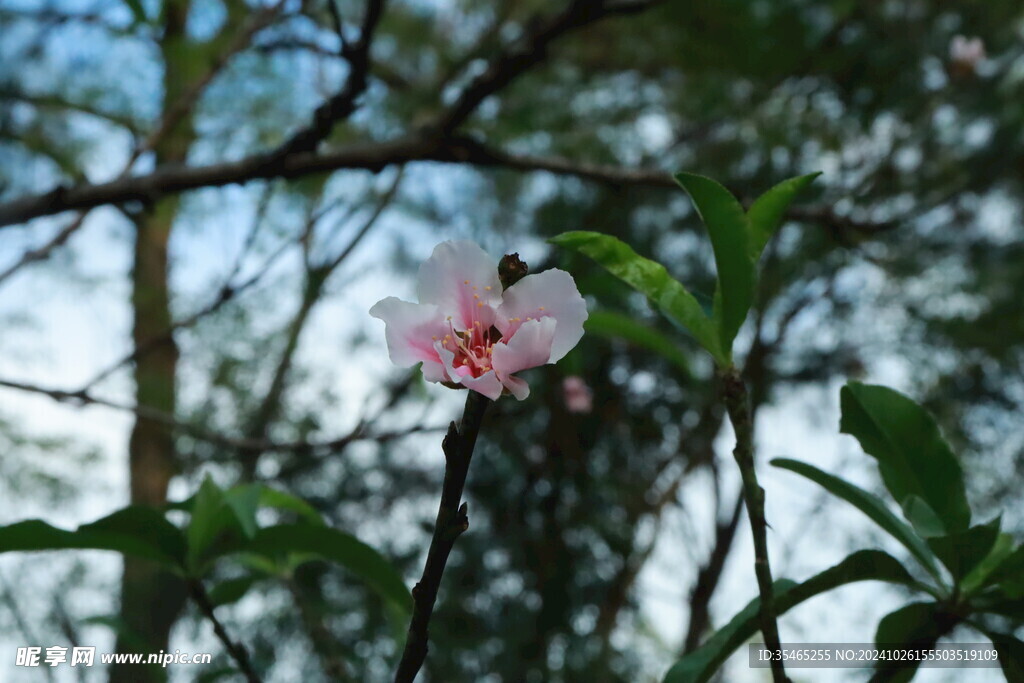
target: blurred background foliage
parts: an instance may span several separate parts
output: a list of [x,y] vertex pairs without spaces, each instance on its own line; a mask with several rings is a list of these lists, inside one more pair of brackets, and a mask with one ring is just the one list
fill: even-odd
[[[622,338],[621,320],[605,318],[560,365],[530,372],[531,399],[500,401],[485,425],[468,484],[471,530],[459,539],[445,578],[426,669],[430,681],[650,681],[730,614],[710,607],[738,537],[735,479],[720,472],[722,419],[709,362],[641,300],[585,259],[543,248],[542,239],[573,228],[621,236],[710,301],[713,282],[711,251],[685,195],[646,173],[635,182],[455,161],[350,171],[195,191],[151,207],[136,201],[93,211],[59,243],[68,217],[0,229],[0,275],[8,378],[74,391],[81,383],[52,374],[34,340],[46,335],[52,308],[29,301],[57,281],[108,304],[129,322],[107,330],[113,350],[82,371],[83,382],[132,351],[130,320],[153,314],[152,329],[172,331],[180,359],[162,379],[178,389],[153,402],[196,430],[266,440],[267,449],[239,450],[178,430],[173,441],[172,499],[189,494],[208,471],[225,483],[257,478],[308,499],[333,523],[376,545],[411,578],[418,575],[441,480],[440,433],[397,436],[411,427],[435,428],[454,416],[459,397],[383,364],[382,333],[364,312],[379,296],[411,291],[408,278],[436,241],[475,238],[493,255],[520,250],[535,271],[558,265],[574,274],[593,311],[623,314],[688,351],[672,360]],[[900,387],[926,404],[963,457],[979,510],[1013,509],[1020,501],[1024,448],[1019,422],[1024,400],[1024,251],[1020,237],[1024,168],[1024,9],[1015,1],[707,0],[669,3],[588,25],[551,44],[545,59],[482,103],[459,131],[509,154],[624,169],[687,170],[717,178],[747,201],[786,176],[824,170],[768,249],[757,306],[737,344],[756,407],[796,405],[792,396],[835,398],[839,381],[862,376]],[[315,107],[344,84],[348,69],[327,4],[284,1],[262,28],[243,33],[264,8],[244,1],[3,0],[0,9],[0,203],[65,182],[100,181],[178,161],[198,166],[273,149],[306,123]],[[323,150],[388,140],[428,125],[490,63],[559,7],[528,0],[420,2],[389,1],[372,42],[369,84],[356,111],[332,129]],[[227,618],[269,680],[386,680],[397,648],[384,606],[336,569],[310,562],[288,582],[257,583]],[[7,387],[0,431],[4,523],[39,508],[85,522],[74,488],[103,484],[107,501],[123,495],[130,423],[114,411],[120,441],[99,457],[71,424],[50,434],[21,419],[23,391]],[[117,612],[116,579],[95,557],[54,569],[51,578],[28,577],[34,557],[5,563],[3,628],[64,636],[100,611]],[[643,608],[660,600],[637,581],[660,544],[688,548],[680,554],[681,640]],[[166,321],[125,288],[150,263],[134,245],[163,216],[169,236]],[[129,404],[142,364],[126,362],[89,387],[92,394]],[[201,84],[194,106],[154,148],[144,142],[195,84]],[[186,610],[171,639],[217,649],[197,614]],[[593,408],[571,413],[562,383],[569,376],[585,378]],[[363,2],[337,1],[345,35],[356,39]],[[38,467],[40,452],[80,475],[64,480]],[[322,442],[345,432],[354,437],[321,447],[277,448],[281,442]],[[87,597],[52,602],[71,581]],[[979,37],[983,54],[966,50],[957,36]],[[20,266],[27,253],[54,243],[43,258]],[[31,404],[60,418],[75,407]],[[18,594],[32,590],[34,608],[18,608]],[[119,473],[96,476],[97,457]]]

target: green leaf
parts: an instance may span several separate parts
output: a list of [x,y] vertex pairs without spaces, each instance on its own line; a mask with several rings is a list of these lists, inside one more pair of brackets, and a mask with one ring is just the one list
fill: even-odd
[[968,529],[971,515],[966,496],[961,466],[942,436],[930,414],[909,398],[887,387],[849,382],[841,391],[841,431],[857,438],[865,452],[877,459],[884,483],[896,501],[901,502],[911,495],[919,496],[936,514],[943,524],[946,534]]
[[349,534],[324,526],[316,526],[308,524],[288,524],[261,529],[252,540],[243,546],[242,550],[270,557],[277,557],[296,553],[314,556],[339,564],[351,572],[388,602],[399,608],[406,614],[411,610],[412,598],[401,576],[385,558],[373,548]]
[[990,638],[996,650],[1001,668],[1008,683],[1016,683],[1024,680],[1024,642],[1010,634],[1005,634],[984,630],[985,635]]
[[727,355],[731,355],[732,342],[743,323],[754,300],[755,268],[751,253],[748,221],[741,205],[726,188],[709,178],[695,174],[679,173],[674,178],[687,191],[709,232],[715,257],[718,281],[715,294],[715,320],[719,329],[721,347]]
[[818,484],[831,493],[849,503],[861,511],[879,526],[907,548],[929,573],[941,582],[941,575],[933,554],[924,541],[916,534],[912,528],[893,514],[879,497],[862,489],[855,485],[806,463],[790,459],[778,458],[771,461],[772,465],[795,472]]
[[223,494],[224,501],[234,514],[246,538],[252,538],[258,530],[256,515],[263,493],[263,486],[259,484],[247,484],[231,488]]
[[230,604],[238,601],[243,597],[257,580],[256,576],[245,576],[237,578],[225,580],[215,585],[209,592],[209,598],[214,607]]
[[[894,611],[883,618],[878,625],[875,640],[878,649],[895,650],[911,647],[926,648],[933,647],[942,633],[942,627],[936,619],[936,603],[911,603]],[[918,667],[891,657],[885,660],[879,660],[876,665],[876,670],[885,671],[887,675],[883,680],[901,683],[912,680]],[[900,666],[895,672],[890,664],[894,662]]]
[[991,550],[965,577],[961,583],[961,588],[964,593],[969,595],[987,585],[992,576],[1011,556],[1014,552],[1012,535],[1000,533]]
[[234,514],[227,506],[223,490],[208,475],[203,481],[192,502],[190,523],[185,532],[188,544],[187,565],[193,573],[197,573],[206,552],[221,533],[235,518]]
[[998,565],[987,578],[987,583],[996,584],[1011,598],[1024,598],[1024,544],[1016,548],[1004,559]]
[[788,179],[778,184],[760,196],[746,212],[750,229],[749,247],[752,260],[756,265],[768,241],[782,223],[786,210],[798,193],[806,187],[822,173],[818,172]]
[[301,518],[311,524],[324,527],[325,523],[319,512],[304,500],[288,493],[262,485],[258,504],[262,507],[267,507],[294,512]]
[[939,559],[947,566],[958,583],[985,559],[993,549],[1000,533],[1000,519],[997,518],[988,523],[972,527],[967,530],[926,540]]
[[585,324],[585,330],[590,334],[594,334],[608,338],[619,338],[639,347],[649,350],[666,359],[682,373],[684,377],[691,377],[691,372],[688,357],[673,340],[655,329],[637,322],[628,316],[608,311],[599,310],[590,312],[589,317]]
[[[774,582],[776,607],[779,615],[815,596],[843,585],[868,580],[876,580],[912,586],[917,585],[903,566],[888,554],[875,550],[862,550],[852,554],[836,565],[799,584],[785,579]],[[716,632],[704,645],[680,660],[666,674],[664,683],[702,683],[711,679],[728,656],[758,632],[759,626],[759,599],[755,598],[727,624]]]
[[715,325],[706,315],[693,295],[680,283],[669,275],[663,265],[635,254],[630,246],[612,236],[594,232],[576,231],[564,233],[548,240],[553,244],[582,253],[592,259],[612,274],[649,298],[655,306],[675,324],[690,332],[703,347],[715,358],[719,365],[725,366],[729,364],[729,355],[723,352]]
[[916,495],[910,495],[903,500],[901,506],[904,516],[911,524],[920,536],[924,538],[942,537],[946,532],[945,525],[935,512],[923,499]]
[[68,531],[54,527],[40,520],[28,520],[0,528],[0,552],[81,549],[109,550],[136,557],[151,560],[176,569],[181,567],[185,552],[185,543],[182,533],[159,512],[152,508],[141,506],[130,506],[92,523],[81,526],[75,531]]

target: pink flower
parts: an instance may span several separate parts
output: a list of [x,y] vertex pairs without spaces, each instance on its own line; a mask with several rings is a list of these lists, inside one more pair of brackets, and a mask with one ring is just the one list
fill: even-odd
[[572,413],[588,414],[592,412],[593,406],[593,396],[592,391],[583,378],[577,375],[573,375],[564,378],[562,386],[564,399],[567,410]]
[[419,270],[417,291],[420,304],[406,302],[389,296],[372,307],[369,314],[385,322],[385,335],[390,357],[397,366],[406,367],[421,363],[425,380],[462,385],[495,400],[506,390],[522,401],[530,394],[527,382],[512,375],[522,370],[559,361],[579,342],[587,315],[586,305],[571,276],[558,268],[527,276],[503,292],[495,262],[473,241],[450,241],[439,244]]
[[987,57],[984,43],[981,38],[977,37],[968,38],[962,35],[956,35],[951,40],[949,48],[949,55],[952,62],[961,64],[972,69]]

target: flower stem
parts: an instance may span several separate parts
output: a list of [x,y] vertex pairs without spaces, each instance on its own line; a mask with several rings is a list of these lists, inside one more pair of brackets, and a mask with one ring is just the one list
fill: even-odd
[[[764,508],[765,494],[757,479],[754,460],[753,423],[748,392],[745,383],[734,366],[723,372],[723,399],[736,436],[736,445],[733,453],[741,473],[743,494],[752,531],[755,554],[755,570],[760,596],[760,627],[765,640],[766,647],[773,651],[779,651],[780,643],[775,607],[773,583],[767,548],[767,525]],[[771,669],[774,683],[788,683],[782,661],[772,658]]]
[[442,443],[446,459],[445,475],[437,518],[422,577],[412,591],[414,601],[413,612],[403,653],[395,677],[395,683],[412,683],[423,664],[428,650],[428,629],[443,573],[454,542],[469,526],[466,503],[460,504],[470,463],[482,420],[491,400],[481,394],[469,390],[461,423],[452,422]]

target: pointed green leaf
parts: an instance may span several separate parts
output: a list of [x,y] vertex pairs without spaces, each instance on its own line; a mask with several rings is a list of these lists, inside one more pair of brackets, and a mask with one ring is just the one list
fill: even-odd
[[999,585],[1003,592],[1012,598],[1024,598],[1024,544],[1016,548],[1004,559],[998,565],[987,578],[986,583]]
[[322,516],[310,504],[294,495],[266,486],[262,486],[259,501],[260,506],[290,511],[296,513],[305,521],[311,524],[321,526],[325,525]]
[[229,579],[216,584],[209,592],[209,598],[214,607],[231,604],[241,599],[258,579],[254,576],[246,576],[233,579]]
[[411,596],[401,576],[385,558],[373,548],[351,535],[325,526],[317,526],[303,523],[281,525],[261,529],[252,540],[244,545],[243,551],[273,557],[297,553],[319,557],[338,564],[350,571],[387,601],[407,614],[412,606]]
[[157,510],[142,506],[130,506],[92,523],[84,525],[73,531],[56,528],[40,520],[28,520],[0,528],[0,552],[81,549],[109,550],[132,556],[155,561],[170,567],[179,568],[184,558],[185,545],[182,533]]
[[235,522],[234,514],[227,508],[223,490],[207,475],[202,483],[192,502],[190,522],[186,531],[186,537],[188,544],[187,563],[192,572],[197,572],[201,559],[220,533],[230,524]]
[[763,194],[752,204],[747,213],[750,231],[749,249],[753,262],[757,263],[767,243],[777,230],[783,220],[785,212],[796,196],[801,191],[822,173],[818,172],[788,179],[778,184]]
[[1005,533],[1000,533],[989,553],[968,573],[961,583],[963,593],[969,595],[987,585],[995,572],[999,570],[1008,559],[1014,554],[1013,537]]
[[755,269],[751,253],[748,221],[741,205],[726,188],[709,178],[694,174],[680,173],[675,176],[677,181],[689,194],[710,235],[715,257],[718,281],[715,296],[715,321],[719,329],[721,348],[730,355],[733,340],[745,320],[754,299]]
[[562,234],[548,240],[553,244],[579,252],[594,260],[612,274],[649,298],[657,308],[675,324],[690,332],[705,349],[723,366],[730,364],[728,355],[723,352],[715,325],[704,313],[699,303],[683,285],[669,275],[663,265],[635,254],[630,246],[612,236],[594,232],[576,231]]
[[904,516],[908,520],[919,535],[925,539],[943,536],[946,532],[945,525],[935,512],[923,499],[916,495],[909,495],[902,501],[901,506]]
[[[912,586],[916,586],[914,580],[899,562],[884,552],[873,550],[864,550],[853,553],[836,565],[799,584],[785,579],[774,582],[777,613],[781,614],[815,596],[843,585],[866,580],[876,580]],[[711,679],[728,656],[758,632],[759,625],[759,599],[755,598],[727,624],[716,632],[703,646],[678,661],[665,676],[664,683],[703,683]]]
[[984,560],[992,550],[999,536],[1001,519],[997,518],[988,523],[971,527],[967,530],[953,533],[945,536],[927,539],[928,544],[958,582],[963,579]]
[[224,492],[223,496],[226,504],[234,514],[246,537],[250,538],[254,536],[258,528],[256,517],[257,510],[261,501],[263,486],[259,484],[248,484],[234,487]]
[[612,338],[622,339],[636,346],[649,350],[662,357],[673,365],[686,377],[691,377],[689,359],[676,342],[655,329],[637,322],[629,316],[604,310],[591,311],[584,326],[587,333]]
[[893,514],[879,497],[855,485],[806,463],[784,458],[778,458],[771,461],[772,465],[797,473],[818,484],[831,493],[851,504],[862,512],[907,548],[930,574],[940,581],[940,573],[933,554],[924,541],[916,534],[912,528]]
[[[901,650],[910,647],[930,649],[942,634],[942,627],[936,618],[936,603],[910,603],[883,617],[877,628],[875,642],[878,649]],[[884,660],[880,659],[876,666],[876,670],[886,672],[886,681],[904,683],[913,679],[918,665],[910,665],[898,658],[890,657]],[[893,670],[892,665],[893,661],[899,668]]]
[[962,471],[960,464],[943,438],[930,414],[909,398],[887,387],[849,382],[841,391],[841,431],[857,438],[865,452],[877,459],[883,481],[895,500],[901,502],[911,495],[919,496],[937,515],[947,533],[965,530],[969,527],[971,513],[967,501]]
[[1013,635],[1000,633],[984,630],[983,632],[992,642],[998,655],[998,660],[1007,683],[1016,683],[1024,680],[1024,642]]

